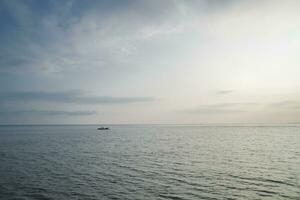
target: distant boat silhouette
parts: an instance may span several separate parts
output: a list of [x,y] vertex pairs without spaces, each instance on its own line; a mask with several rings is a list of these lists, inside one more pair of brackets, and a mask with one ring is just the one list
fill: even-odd
[[109,130],[109,128],[107,127],[101,127],[97,128],[97,130]]

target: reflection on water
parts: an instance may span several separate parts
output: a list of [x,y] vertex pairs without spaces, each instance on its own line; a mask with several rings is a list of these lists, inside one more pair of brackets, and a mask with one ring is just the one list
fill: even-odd
[[110,131],[98,131],[96,126],[0,126],[0,199],[146,199],[300,199],[300,127],[294,126],[266,127],[246,126],[240,127],[188,126],[112,126]]

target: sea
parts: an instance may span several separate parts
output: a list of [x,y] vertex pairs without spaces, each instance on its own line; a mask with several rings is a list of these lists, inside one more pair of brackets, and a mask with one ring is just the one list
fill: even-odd
[[0,126],[0,200],[30,200],[34,199],[43,200],[54,200],[73,199],[77,200],[116,199],[124,200],[139,199],[172,199],[176,200],[209,199],[219,200],[230,199],[254,200],[265,199],[273,200],[280,199],[300,200],[300,126],[288,124],[278,125],[244,125],[107,125],[111,130],[97,130],[98,125],[18,125]]

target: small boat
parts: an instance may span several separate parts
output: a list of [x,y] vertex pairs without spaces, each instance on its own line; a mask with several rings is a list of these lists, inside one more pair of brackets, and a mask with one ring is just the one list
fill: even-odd
[[101,127],[97,128],[97,130],[109,130],[109,128],[107,127]]

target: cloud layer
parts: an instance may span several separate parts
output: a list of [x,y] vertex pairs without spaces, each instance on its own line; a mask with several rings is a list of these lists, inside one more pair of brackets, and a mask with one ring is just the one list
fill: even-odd
[[53,92],[42,92],[4,92],[0,93],[0,101],[12,101],[17,102],[32,101],[36,101],[55,102],[60,103],[83,104],[123,104],[143,102],[153,101],[155,99],[151,97],[123,97],[101,96],[95,96],[87,95],[82,91],[75,91]]
[[[52,119],[56,117],[58,122],[83,123],[95,123],[100,120],[109,123],[192,123],[229,121],[234,122],[264,121],[277,123],[295,121],[299,118],[300,80],[299,56],[300,48],[300,40],[298,28],[300,26],[299,1],[290,0],[284,1],[277,0],[245,1],[192,0],[188,1],[168,0],[137,1],[133,0],[105,0],[93,1],[71,0],[54,1],[50,0],[38,1],[1,0],[0,5],[0,101],[1,123],[12,121],[34,123],[47,122],[47,116]],[[81,116],[77,120],[73,121],[73,116]],[[13,116],[23,116],[15,121]]]
[[80,116],[93,115],[97,113],[94,111],[64,111],[58,110],[60,111],[50,110],[19,110],[13,111],[13,110],[11,111],[1,111],[0,113],[0,117],[1,115],[6,116],[10,115],[14,116],[25,115],[25,116],[29,115],[33,115],[52,116]]

